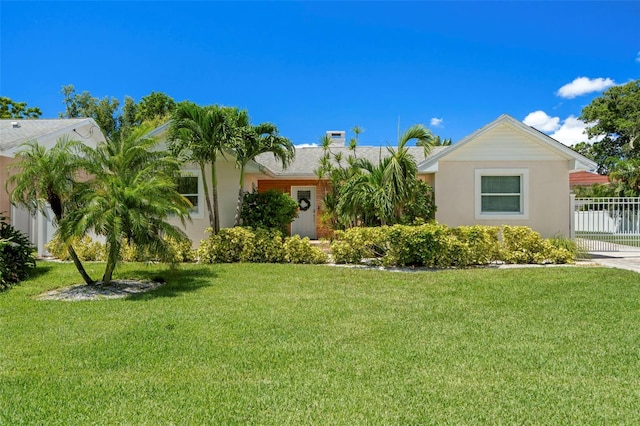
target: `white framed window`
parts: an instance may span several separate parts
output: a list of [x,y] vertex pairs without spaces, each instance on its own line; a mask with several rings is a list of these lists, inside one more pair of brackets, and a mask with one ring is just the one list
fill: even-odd
[[178,192],[192,203],[191,217],[198,219],[204,217],[204,199],[202,178],[200,170],[182,170],[176,182]]
[[475,169],[475,219],[520,219],[525,220],[529,218],[529,169]]

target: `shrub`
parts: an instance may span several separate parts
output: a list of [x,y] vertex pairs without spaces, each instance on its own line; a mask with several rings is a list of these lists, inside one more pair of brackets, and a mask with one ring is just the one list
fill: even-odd
[[[82,238],[77,238],[72,241],[73,248],[81,261],[102,261],[106,260],[106,251],[105,244],[95,241],[87,235]],[[66,261],[71,260],[66,245],[62,243],[58,235],[57,235],[45,245],[46,250],[54,257],[61,260]]]
[[[228,263],[250,261],[254,248],[254,243],[255,235],[251,229],[242,227],[236,227],[232,228],[224,228],[216,235],[212,235],[206,240],[202,241],[197,253],[200,262],[205,263]],[[209,227],[206,231],[213,232]]]
[[453,241],[447,238],[446,226],[435,224],[425,224],[427,225],[415,226],[396,225],[390,228],[388,235],[389,248],[383,260],[385,265],[402,266],[412,266],[445,267],[450,265],[447,260],[448,256],[448,246]]
[[525,264],[540,263],[567,263],[575,260],[575,256],[565,247],[556,246],[549,240],[543,239],[540,234],[527,227],[521,226],[505,226],[502,227],[502,245],[501,258],[507,263],[521,263]]
[[286,234],[288,225],[296,218],[298,209],[298,203],[288,194],[275,190],[271,190],[263,192],[258,192],[255,190],[244,195],[240,216],[243,226],[250,227],[256,229],[260,228],[277,229]]
[[27,237],[22,233],[6,222],[6,217],[0,215],[0,289],[6,289],[27,277],[31,269],[35,268],[36,264],[34,254],[34,248]]
[[509,263],[565,263],[573,261],[576,256],[575,244],[570,240],[558,238],[547,240],[542,239],[539,234],[527,227],[503,226],[502,231],[502,240],[500,240],[500,228],[493,226],[462,226],[453,228],[433,223],[417,226],[395,225],[391,227],[369,228],[354,228],[344,231],[336,231],[331,246],[331,252],[336,263],[361,263],[364,258],[376,257],[386,266],[420,266],[444,268],[486,264],[499,260]]
[[257,263],[280,263],[285,261],[285,252],[283,244],[283,237],[280,231],[274,229],[270,230],[260,228],[254,231],[254,249],[247,261]]
[[291,237],[287,237],[284,242],[285,259],[287,262],[294,263],[319,264],[326,263],[329,256],[317,247],[312,246],[308,237],[302,238],[297,235]]
[[450,232],[459,240],[465,243],[469,248],[468,255],[467,264],[476,265],[487,264],[499,259],[500,250],[499,235],[500,228],[496,226],[490,226],[476,225],[474,226],[462,226],[450,228]]
[[383,257],[387,250],[387,237],[388,227],[356,227],[343,231],[335,231],[331,245],[331,251],[335,263],[359,263],[366,258],[379,258]]
[[[125,262],[154,261],[160,261],[170,263],[192,262],[195,261],[195,252],[192,247],[192,243],[190,240],[178,241],[172,238],[165,238],[169,246],[167,255],[161,256],[152,254],[147,250],[143,250],[134,245],[128,244],[124,244],[120,251],[121,260]],[[84,238],[74,239],[72,244],[80,260],[85,261],[106,261],[106,245],[87,236],[82,237]],[[57,235],[45,246],[51,255],[61,260],[66,261],[70,259],[67,247],[62,243]]]
[[402,216],[400,219],[400,223],[405,224],[422,224],[435,220],[435,215],[437,208],[435,204],[435,200],[433,190],[431,186],[421,180],[416,180],[413,185],[412,194],[409,201],[402,206]]
[[281,232],[274,230],[258,229],[254,231],[249,228],[236,227],[228,229],[222,229],[218,235],[212,235],[207,239],[202,241],[197,253],[200,262],[207,263],[255,262],[278,263],[282,262],[297,263],[326,263],[327,255],[321,250],[311,245],[309,238],[302,238],[298,236],[288,237],[283,241]]

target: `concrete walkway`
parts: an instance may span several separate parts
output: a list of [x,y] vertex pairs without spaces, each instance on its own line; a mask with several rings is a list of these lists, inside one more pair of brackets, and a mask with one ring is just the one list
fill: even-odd
[[610,267],[628,270],[640,273],[640,250],[635,251],[607,252],[589,252],[590,259],[593,263],[607,267]]

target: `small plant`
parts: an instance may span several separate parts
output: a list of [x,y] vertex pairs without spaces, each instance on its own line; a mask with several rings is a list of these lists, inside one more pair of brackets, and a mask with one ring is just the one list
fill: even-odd
[[34,248],[26,236],[22,233],[6,222],[6,217],[0,215],[0,289],[6,289],[17,283],[28,276],[31,269],[35,268],[36,264],[34,254]]

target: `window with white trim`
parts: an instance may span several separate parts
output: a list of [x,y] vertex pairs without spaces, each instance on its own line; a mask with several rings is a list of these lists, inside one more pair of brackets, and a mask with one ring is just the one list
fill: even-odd
[[528,189],[529,183],[529,169],[475,169],[475,213],[476,219],[528,219],[529,211]]
[[203,218],[203,195],[201,178],[199,170],[183,170],[176,181],[177,187],[177,191],[183,196],[190,201],[193,206],[191,210],[191,218]]

